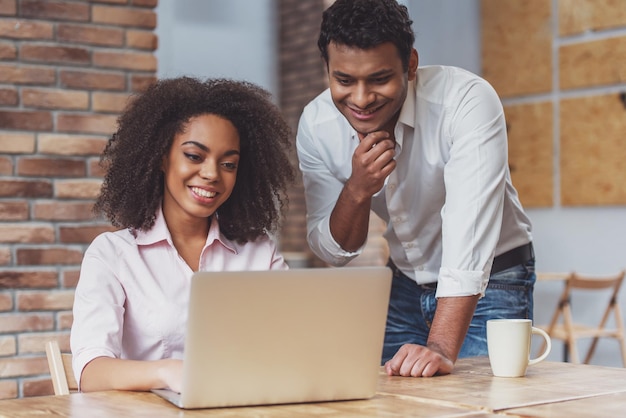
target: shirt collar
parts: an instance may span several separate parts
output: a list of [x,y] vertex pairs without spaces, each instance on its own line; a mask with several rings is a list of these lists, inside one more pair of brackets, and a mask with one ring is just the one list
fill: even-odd
[[[167,241],[173,247],[173,243],[170,232],[165,221],[163,213],[161,208],[159,207],[154,225],[149,231],[137,231],[136,242],[139,245],[151,245],[163,241]],[[206,248],[216,241],[237,255],[236,245],[230,240],[229,240],[221,233],[217,219],[217,216],[212,216],[211,223],[205,246]]]
[[394,134],[396,145],[396,154],[400,154],[402,149],[405,130],[405,126],[413,130],[415,123],[415,81],[409,81],[407,88],[407,95],[401,108],[397,123],[394,128]]
[[404,103],[400,111],[398,122],[413,128],[415,127],[415,117],[416,97],[415,93],[416,85],[416,81],[414,80],[408,82],[407,95]]
[[156,219],[154,224],[152,228],[146,231],[142,230],[138,230],[136,233],[136,237],[135,239],[138,245],[150,245],[161,241],[166,240],[171,243],[172,242],[170,233],[167,227],[161,208],[159,208],[156,215]]
[[237,254],[237,246],[230,240],[225,237],[221,232],[219,228],[219,224],[217,219],[217,215],[213,215],[212,219],[205,247],[207,247],[217,241],[226,248],[235,254]]

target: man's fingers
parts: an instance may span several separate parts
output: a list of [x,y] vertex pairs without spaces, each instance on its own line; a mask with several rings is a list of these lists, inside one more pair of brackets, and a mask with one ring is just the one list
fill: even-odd
[[388,133],[384,131],[376,131],[378,132],[373,132],[366,135],[359,133],[358,134],[361,148],[362,146],[365,150],[369,150],[373,148],[379,143],[383,141],[387,140],[393,143],[393,141]]
[[404,344],[398,351],[393,358],[385,363],[385,369],[388,375],[393,376],[431,377],[437,375],[441,375],[448,374],[452,371],[453,365],[451,361],[440,354],[425,347],[413,344]]

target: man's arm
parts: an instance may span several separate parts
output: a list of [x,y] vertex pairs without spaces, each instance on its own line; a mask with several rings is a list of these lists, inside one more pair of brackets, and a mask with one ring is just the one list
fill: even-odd
[[473,296],[438,298],[437,308],[430,332],[426,347],[415,344],[406,344],[401,347],[391,360],[385,364],[385,369],[389,375],[420,377],[431,377],[437,375],[449,374],[452,370],[459,353],[477,304],[480,295]]
[[[307,240],[312,251],[323,260],[334,266],[342,266],[358,255],[366,239],[369,225],[371,197],[383,187],[385,177],[395,168],[394,152],[396,146],[390,138],[386,140],[378,146],[376,152],[371,152],[374,144],[387,137],[386,132],[371,136],[366,140],[363,136],[355,147],[353,143],[341,141],[352,141],[350,129],[332,129],[324,131],[326,135],[332,135],[335,141],[342,142],[337,146],[343,150],[337,159],[333,155],[334,143],[327,138],[319,138],[314,122],[308,119],[309,113],[306,108],[298,125],[296,140],[300,171],[302,172],[307,213]],[[377,168],[379,181],[375,182],[359,174],[363,170],[367,171],[367,166]],[[380,167],[385,167],[385,172],[380,172]],[[338,161],[343,166],[337,167]]]
[[453,362],[455,362],[460,351],[479,299],[479,294],[474,296],[454,297],[443,297],[438,299],[437,303],[437,307],[427,342],[427,347],[442,354]]
[[330,221],[330,231],[336,242],[346,251],[355,251],[363,245],[367,237],[371,202],[372,196],[381,189],[387,176],[392,172],[396,165],[394,158],[395,153],[394,149],[395,145],[386,132],[375,132],[365,136],[359,135],[361,141],[355,150],[352,159],[352,175],[345,184],[331,214]]
[[449,128],[452,146],[449,159],[446,164],[444,177],[446,194],[445,208],[442,212],[442,267],[439,273],[437,292],[437,306],[426,347],[405,344],[386,365],[387,372],[392,375],[429,377],[438,374],[450,373],[457,358],[479,299],[487,284],[493,254],[500,235],[507,170],[507,146],[506,127],[501,103],[492,87],[477,78],[466,90],[459,92],[461,98]]

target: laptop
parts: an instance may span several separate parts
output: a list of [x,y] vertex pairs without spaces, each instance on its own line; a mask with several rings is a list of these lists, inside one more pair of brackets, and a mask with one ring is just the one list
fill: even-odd
[[187,409],[365,399],[374,396],[379,374],[392,274],[388,267],[343,267],[339,268],[308,268],[273,271],[196,272],[192,277],[183,366],[183,379],[181,393],[162,389],[152,391],[179,407]]

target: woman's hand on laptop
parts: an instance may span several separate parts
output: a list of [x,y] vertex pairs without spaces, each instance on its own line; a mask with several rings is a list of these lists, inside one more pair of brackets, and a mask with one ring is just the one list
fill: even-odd
[[163,383],[163,387],[167,388],[173,391],[180,393],[182,388],[182,382],[183,364],[182,360],[170,359],[158,360],[158,374],[160,379]]
[[443,375],[451,373],[454,363],[449,359],[440,353],[423,346],[415,344],[403,344],[393,358],[386,362],[384,366],[388,375],[393,376],[431,377],[437,375]]

